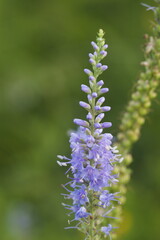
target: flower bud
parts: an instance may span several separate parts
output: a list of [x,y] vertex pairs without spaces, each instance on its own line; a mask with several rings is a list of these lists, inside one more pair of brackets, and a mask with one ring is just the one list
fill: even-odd
[[79,103],[81,107],[82,107],[89,110],[91,108],[89,104],[85,102],[81,101]]
[[74,119],[73,122],[78,125],[81,126],[85,127],[89,127],[89,123],[88,122],[81,119]]
[[99,68],[103,65],[100,63],[99,63],[95,65],[97,66],[95,67]]
[[97,82],[98,87],[99,86],[103,86],[104,85],[104,81],[103,80],[99,80],[101,81]]
[[101,107],[101,110],[105,112],[112,110],[111,109],[111,107],[109,106],[105,106]]
[[89,76],[89,80],[91,81],[94,81],[95,79],[95,77],[93,76]]
[[92,40],[91,44],[94,49],[95,50],[99,50],[99,48],[95,42],[93,41]]
[[100,88],[100,93],[103,94],[108,92],[110,90],[107,88],[102,88],[101,90]]
[[101,113],[96,117],[95,122],[98,122],[99,123],[104,117],[105,116],[104,113]]
[[104,71],[108,69],[108,66],[107,65],[103,65],[102,67],[101,65],[101,70]]
[[88,120],[92,120],[93,117],[91,113],[89,112],[86,117]]
[[96,92],[93,92],[92,95],[93,98],[96,98],[98,96]]
[[105,99],[105,97],[101,97],[97,100],[96,105],[100,106],[104,103]]
[[108,128],[112,126],[112,123],[110,122],[103,122],[101,125],[102,128]]
[[86,85],[82,84],[81,86],[81,90],[86,93],[91,93],[91,92],[90,88]]
[[88,69],[84,69],[84,72],[88,75],[90,76],[94,74]]

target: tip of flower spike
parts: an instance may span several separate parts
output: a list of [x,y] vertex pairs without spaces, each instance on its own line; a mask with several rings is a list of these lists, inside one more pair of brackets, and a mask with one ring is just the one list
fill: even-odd
[[98,37],[103,38],[104,34],[105,34],[103,30],[104,29],[99,29],[98,33]]
[[105,44],[105,39],[103,38],[104,34],[103,30],[100,30],[98,34],[97,39],[98,47],[99,45],[102,46]]

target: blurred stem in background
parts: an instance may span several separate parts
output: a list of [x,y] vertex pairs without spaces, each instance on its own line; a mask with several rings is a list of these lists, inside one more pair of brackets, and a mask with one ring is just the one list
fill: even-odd
[[[156,92],[159,85],[160,79],[160,0],[154,1],[158,3],[158,7],[151,7],[145,4],[143,4],[147,9],[153,11],[155,20],[152,25],[153,32],[151,36],[145,35],[145,39],[146,41],[144,51],[144,61],[140,64],[145,68],[140,74],[139,79],[136,84],[132,93],[131,98],[122,117],[119,129],[121,129],[117,135],[117,143],[119,151],[123,155],[124,159],[123,164],[117,167],[116,172],[120,174],[119,180],[118,184],[114,185],[113,190],[121,193],[121,207],[120,205],[116,207],[113,213],[113,217],[118,217],[118,219],[113,219],[114,224],[117,225],[121,220],[122,206],[126,200],[125,195],[127,190],[126,185],[130,181],[131,170],[127,167],[132,161],[131,149],[134,143],[139,139],[140,135],[141,128],[145,121],[146,117],[150,110],[153,99],[157,96]],[[111,237],[116,238],[116,234],[113,234]]]

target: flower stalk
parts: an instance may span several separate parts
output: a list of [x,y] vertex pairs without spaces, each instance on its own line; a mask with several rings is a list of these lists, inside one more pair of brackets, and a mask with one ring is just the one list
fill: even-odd
[[[76,225],[66,228],[76,228],[85,234],[85,240],[99,240],[105,237],[111,238],[111,233],[116,227],[110,223],[110,214],[114,208],[113,206],[113,202],[119,202],[118,192],[111,192],[110,190],[113,185],[117,184],[118,180],[118,176],[112,172],[122,159],[118,153],[118,150],[112,146],[112,135],[109,133],[103,133],[103,130],[112,126],[111,122],[102,122],[106,112],[110,111],[110,106],[103,106],[105,99],[102,95],[108,92],[109,88],[103,88],[104,82],[98,79],[101,74],[109,67],[100,63],[107,54],[106,50],[108,47],[103,37],[105,33],[100,28],[96,42],[90,42],[95,52],[89,54],[89,61],[92,66],[92,71],[88,69],[84,69],[84,71],[87,75],[89,79],[89,86],[82,84],[80,89],[87,94],[88,102],[80,101],[79,104],[87,111],[86,120],[78,119],[74,119],[74,123],[79,126],[78,130],[76,132],[72,132],[70,138],[70,146],[72,151],[71,158],[69,158],[62,156],[58,156],[61,160],[65,160],[64,162],[58,161],[59,166],[70,166],[67,175],[69,171],[72,173],[66,176],[71,180],[63,186],[68,193],[67,194],[63,194],[66,199],[71,199],[72,205],[62,204],[70,211],[69,215],[73,215],[71,222],[76,222]],[[104,219],[108,219],[106,227],[104,224]]]

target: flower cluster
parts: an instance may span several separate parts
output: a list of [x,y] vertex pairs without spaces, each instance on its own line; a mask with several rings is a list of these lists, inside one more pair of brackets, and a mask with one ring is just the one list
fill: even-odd
[[109,215],[113,208],[113,201],[118,201],[117,193],[112,193],[108,190],[112,185],[117,183],[117,176],[113,174],[113,171],[116,163],[122,161],[116,147],[112,147],[112,135],[109,133],[103,133],[103,129],[111,127],[111,122],[101,122],[105,115],[104,112],[108,112],[111,107],[102,105],[106,99],[101,95],[109,91],[109,88],[103,88],[104,83],[103,80],[98,80],[99,75],[109,67],[105,65],[102,65],[101,61],[107,54],[106,50],[108,46],[105,42],[103,37],[104,33],[100,30],[97,38],[97,42],[90,42],[94,50],[93,54],[89,53],[89,62],[91,63],[93,71],[86,69],[83,71],[88,75],[89,81],[89,86],[82,84],[81,88],[83,92],[87,93],[88,102],[79,101],[79,105],[87,110],[86,120],[78,119],[74,119],[74,123],[78,125],[79,127],[77,131],[71,133],[70,140],[70,146],[72,151],[71,158],[68,158],[64,156],[58,156],[61,160],[65,160],[64,162],[58,161],[58,165],[65,166],[70,165],[68,171],[72,171],[72,177],[68,176],[70,180],[64,187],[68,193],[64,195],[66,199],[72,199],[72,205],[63,204],[65,208],[70,210],[70,215],[72,212],[74,216],[72,221],[77,220],[78,224],[73,228],[77,228],[86,234],[86,239],[101,239],[100,236],[110,236],[110,232],[114,227],[110,224],[103,226],[103,218],[109,218]]

